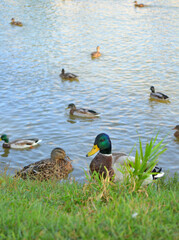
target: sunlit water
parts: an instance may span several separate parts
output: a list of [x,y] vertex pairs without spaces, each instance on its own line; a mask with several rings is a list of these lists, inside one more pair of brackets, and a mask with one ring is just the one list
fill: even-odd
[[[0,105],[1,114],[0,131],[9,135],[11,141],[17,138],[38,137],[43,140],[39,147],[29,150],[20,151],[11,149],[7,152],[1,147],[0,154],[0,169],[8,168],[8,172],[13,175],[15,171],[30,163],[49,157],[51,150],[56,147],[62,147],[73,161],[74,170],[71,175],[78,181],[82,181],[86,178],[83,170],[87,170],[92,158],[85,158],[86,154],[91,148],[97,134],[105,132],[110,135],[113,146],[113,151],[121,151],[129,153],[138,140],[140,135],[144,144],[159,131],[158,141],[166,136],[167,150],[158,160],[164,171],[170,170],[170,175],[179,170],[179,141],[175,140],[172,128],[179,123],[179,102],[178,51],[177,29],[179,20],[177,16],[179,8],[177,1],[169,0],[147,2],[148,7],[141,9],[134,9],[133,1],[119,0],[77,0],[69,1],[55,0],[51,1],[43,0],[1,0],[0,5],[0,50],[1,54],[0,61],[0,94],[1,98]],[[70,119],[65,109],[69,103],[74,103],[79,107],[89,108],[101,113],[101,117],[93,120],[77,119]],[[156,90],[163,92],[170,97],[170,103],[166,104],[149,100],[150,85],[155,85]],[[62,81],[59,75],[63,66],[65,70],[79,75],[79,82]],[[99,44],[102,55],[98,60],[91,60],[90,53],[95,50]],[[12,17],[23,22],[24,27],[14,27],[9,24]]]

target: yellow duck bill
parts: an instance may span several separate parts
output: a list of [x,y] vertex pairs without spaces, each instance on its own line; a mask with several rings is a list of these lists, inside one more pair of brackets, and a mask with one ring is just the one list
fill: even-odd
[[87,153],[86,157],[92,156],[94,154],[100,150],[98,146],[96,145],[94,145],[91,151]]

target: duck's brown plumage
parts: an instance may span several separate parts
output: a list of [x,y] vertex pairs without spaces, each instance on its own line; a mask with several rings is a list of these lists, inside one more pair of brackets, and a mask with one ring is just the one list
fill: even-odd
[[179,125],[177,125],[174,129],[174,130],[178,130],[174,133],[174,135],[178,140],[179,138]]
[[108,170],[110,178],[112,178],[114,175],[114,171],[113,166],[119,158],[123,156],[128,156],[124,153],[115,153],[107,155],[104,155],[99,152],[91,162],[90,165],[90,171],[92,175],[94,171],[98,172],[101,177],[103,175],[104,179],[107,175],[106,169]]
[[99,116],[99,115],[96,111],[88,109],[80,108],[76,108],[75,104],[72,103],[68,105],[67,109],[70,109],[70,115],[75,116],[81,117],[94,118]]
[[70,161],[68,161],[69,159],[66,155],[65,151],[63,149],[59,148],[55,148],[51,153],[51,158],[50,158],[33,163],[26,166],[14,176],[16,177],[20,177],[24,179],[37,179],[41,181],[43,180],[47,180],[52,178],[55,179],[62,179],[66,177],[72,170],[73,169]]
[[144,7],[144,4],[140,3],[142,4],[138,4],[137,1],[134,1],[134,6],[137,7]]
[[22,22],[16,21],[15,20],[13,17],[11,20],[11,25],[19,26],[23,26]]
[[175,137],[178,138],[179,138],[179,131],[176,131],[174,134]]
[[101,47],[97,46],[96,51],[91,53],[91,57],[93,58],[97,58],[101,56],[100,49],[100,48]]

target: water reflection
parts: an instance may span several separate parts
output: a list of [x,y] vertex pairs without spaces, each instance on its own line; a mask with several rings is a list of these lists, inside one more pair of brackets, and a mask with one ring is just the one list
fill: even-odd
[[9,153],[10,150],[7,148],[3,148],[3,152],[4,150],[3,154],[0,155],[3,157],[8,157]]
[[79,82],[79,79],[61,79],[62,82]]
[[157,104],[158,103],[170,104],[171,102],[171,101],[167,99],[168,100],[162,99],[164,100],[160,99],[155,99],[150,97],[149,100],[149,101]]

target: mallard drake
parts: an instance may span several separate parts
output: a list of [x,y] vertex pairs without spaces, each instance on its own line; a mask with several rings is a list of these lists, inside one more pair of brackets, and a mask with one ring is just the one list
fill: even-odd
[[134,1],[134,6],[137,7],[144,7],[145,5],[141,3],[142,4],[138,4],[137,1]]
[[19,26],[23,26],[22,22],[16,21],[15,20],[14,18],[11,19],[11,23],[9,24]]
[[179,139],[179,125],[176,125],[174,129],[173,127],[173,130],[177,130],[174,134],[175,137]]
[[35,146],[39,144],[42,140],[37,139],[39,138],[25,139],[18,139],[11,142],[9,142],[9,139],[7,135],[6,134],[2,134],[4,135],[1,135],[0,141],[3,140],[4,142],[2,146],[5,148],[20,149],[30,148]]
[[91,53],[91,57],[93,58],[97,58],[101,56],[101,53],[99,52],[100,48],[101,47],[97,46],[96,51]]
[[92,118],[99,117],[99,114],[96,112],[92,110],[81,108],[76,108],[75,104],[72,103],[68,105],[67,109],[70,109],[69,114],[73,116],[81,117]]
[[150,89],[151,90],[150,97],[154,99],[163,100],[168,100],[169,97],[166,95],[160,92],[155,92],[155,90],[154,86],[151,86]]
[[[123,174],[118,170],[127,163],[128,160],[135,162],[135,157],[131,156],[127,156],[126,154],[121,152],[119,153],[111,153],[112,149],[112,146],[110,138],[107,134],[103,133],[100,133],[95,139],[93,149],[85,156],[88,157],[94,154],[99,151],[99,152],[91,162],[90,167],[90,172],[92,173],[95,171],[102,175],[102,173],[105,178],[106,176],[106,172],[105,167],[109,171],[109,175],[111,179],[114,175],[114,181],[119,181],[123,180]],[[158,168],[157,166],[151,171],[158,173],[155,175],[150,175],[149,180],[148,178],[144,181],[143,185],[145,185],[149,183],[158,178],[162,177],[165,173],[161,172],[162,168]]]
[[50,158],[46,159],[30,164],[26,166],[14,176],[16,177],[20,177],[24,179],[30,178],[30,179],[47,180],[52,178],[57,179],[62,179],[66,177],[73,169],[71,164],[71,160],[66,155],[65,151],[61,148],[56,148],[52,150]]
[[62,69],[61,74],[59,76],[63,79],[73,80],[78,78],[78,76],[72,73],[65,73],[65,71],[66,70]]

